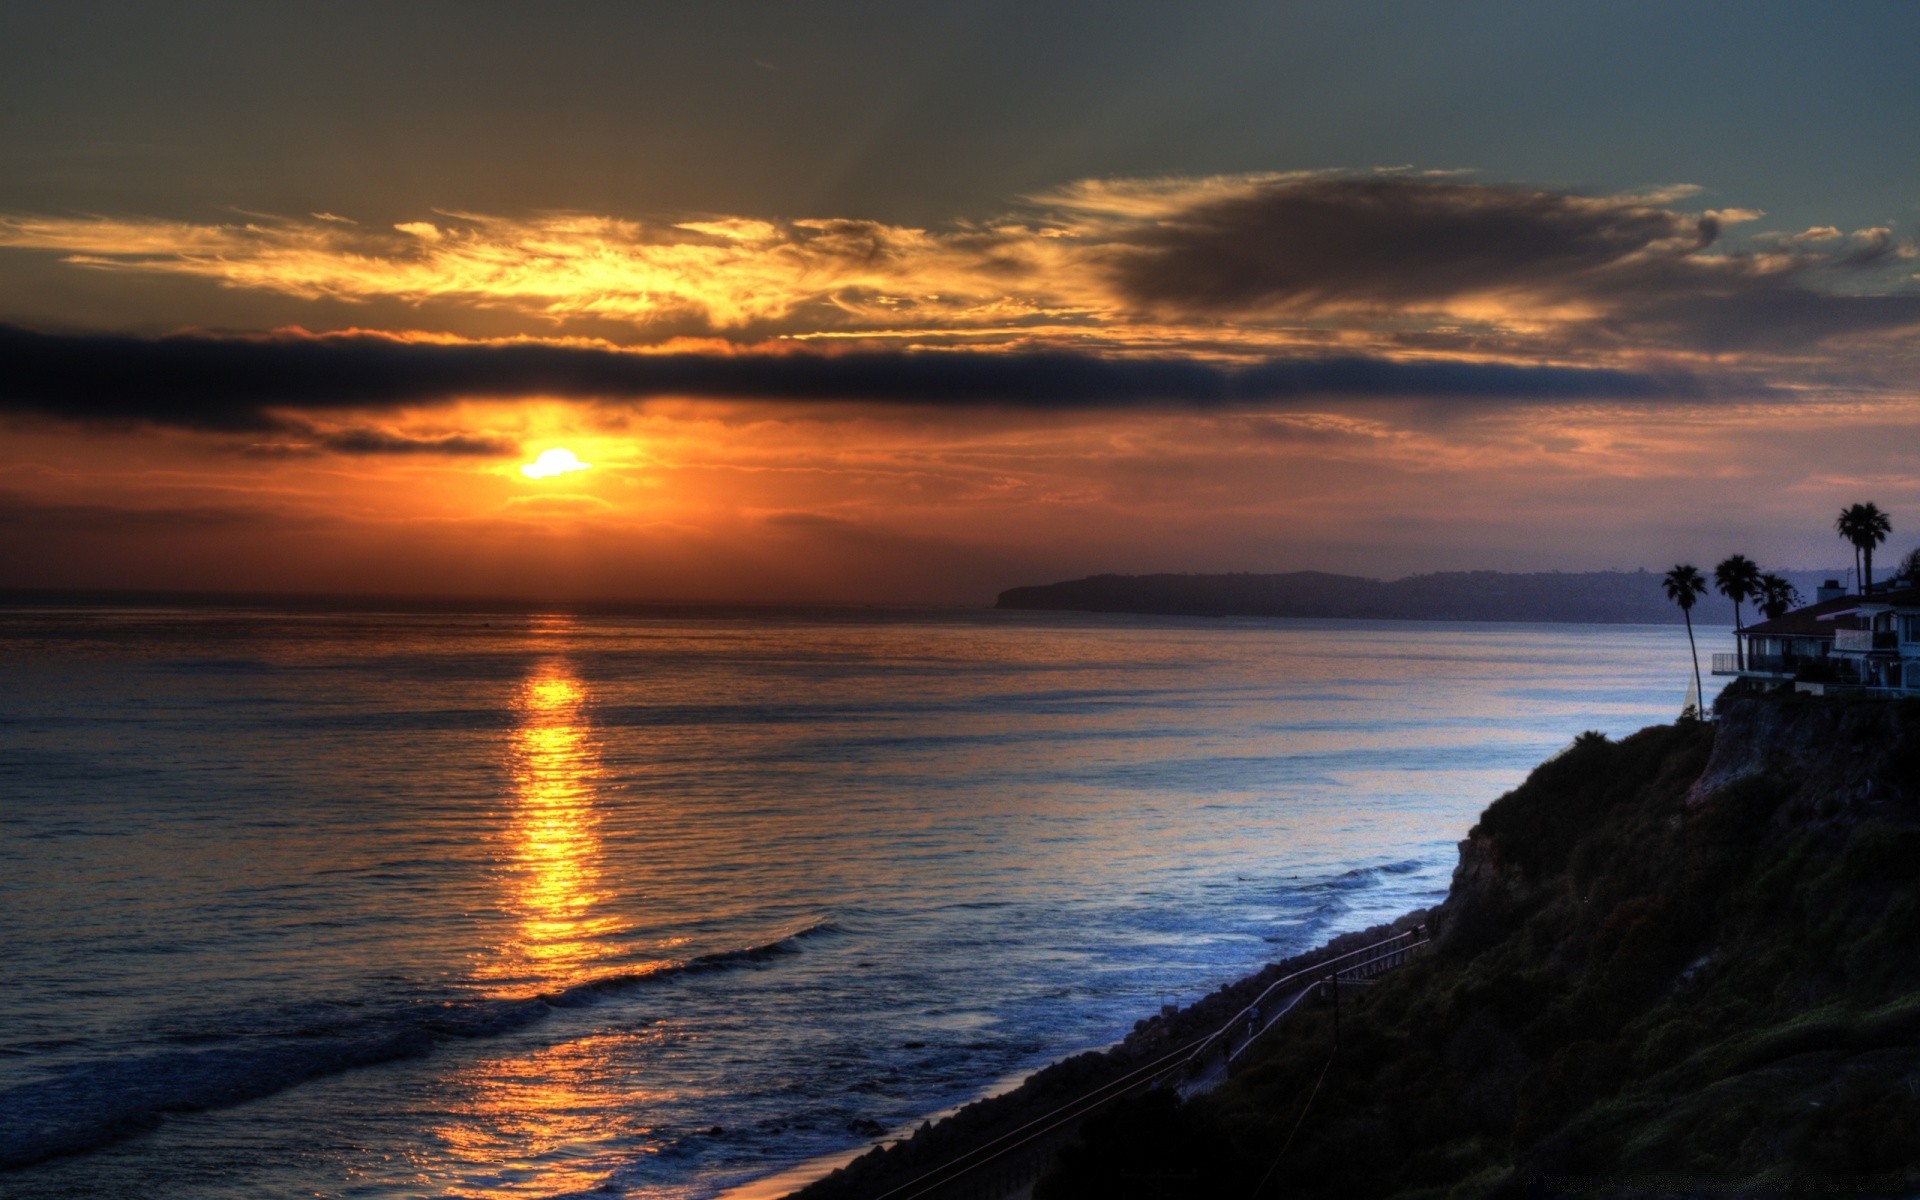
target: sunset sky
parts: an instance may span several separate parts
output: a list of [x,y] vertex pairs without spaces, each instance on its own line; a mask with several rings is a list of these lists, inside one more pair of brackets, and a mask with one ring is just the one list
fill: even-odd
[[1920,537],[1920,4],[1370,3],[11,5],[0,19],[0,585],[742,600],[986,602],[1001,588],[1097,572],[1656,568],[1744,551],[1772,569],[1846,563],[1833,512],[1872,499],[1894,516],[1889,559]]

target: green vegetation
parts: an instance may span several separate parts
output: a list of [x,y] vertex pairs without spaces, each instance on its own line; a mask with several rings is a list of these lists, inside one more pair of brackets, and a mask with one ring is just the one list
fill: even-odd
[[1338,1053],[1328,1009],[1283,1023],[1225,1088],[1184,1105],[1161,1093],[1115,1107],[1085,1128],[1035,1191],[1037,1200],[1256,1195],[1329,1197],[1909,1195],[1920,1189],[1920,766],[1920,705],[1741,698],[1724,703],[1718,726],[1685,720],[1616,742],[1589,733],[1488,809],[1465,845],[1435,954],[1343,995]]

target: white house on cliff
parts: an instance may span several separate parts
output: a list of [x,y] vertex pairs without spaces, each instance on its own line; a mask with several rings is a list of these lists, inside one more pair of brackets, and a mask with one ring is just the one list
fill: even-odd
[[1816,603],[1737,631],[1738,652],[1713,655],[1713,674],[1745,678],[1763,686],[1788,687],[1810,692],[1864,692],[1875,695],[1920,695],[1920,587],[1910,580],[1895,580],[1889,588],[1866,595],[1847,595],[1834,584],[1821,589]]

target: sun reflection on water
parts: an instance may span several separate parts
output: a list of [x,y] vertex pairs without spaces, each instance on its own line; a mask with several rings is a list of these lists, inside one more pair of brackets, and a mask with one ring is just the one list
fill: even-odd
[[613,917],[598,911],[604,900],[596,793],[601,767],[587,714],[588,692],[563,661],[542,663],[524,683],[514,703],[519,719],[509,752],[515,801],[507,837],[513,859],[507,879],[507,903],[518,919],[514,936],[499,948],[482,972],[501,991],[551,991],[590,978],[603,940],[616,923]]
[[[492,995],[550,994],[601,974],[616,952],[609,944],[619,924],[608,909],[598,806],[602,772],[587,688],[563,659],[539,663],[512,700],[518,720],[506,753],[513,793],[510,820],[502,830],[502,905],[515,917],[511,933],[488,953],[477,972]],[[611,1144],[629,1157],[648,1142],[643,1106],[634,1105],[634,1084],[617,1068],[634,1043],[659,1036],[647,1031],[617,1030],[478,1057],[453,1073],[448,1082],[458,1099],[432,1133],[454,1166],[443,1194],[493,1199],[582,1191],[605,1179]],[[540,626],[542,635],[563,634],[566,629]]]
[[658,1034],[621,1030],[565,1041],[504,1058],[479,1061],[460,1073],[457,1083],[467,1096],[464,1109],[434,1131],[441,1144],[463,1166],[442,1194],[486,1200],[551,1196],[591,1190],[605,1181],[611,1162],[653,1152],[645,1103],[618,1065],[632,1054],[634,1044],[657,1039]]

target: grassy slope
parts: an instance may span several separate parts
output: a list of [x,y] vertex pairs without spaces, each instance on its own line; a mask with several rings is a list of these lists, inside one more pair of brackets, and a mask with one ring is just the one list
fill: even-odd
[[1874,758],[1867,778],[1836,787],[1828,761],[1754,761],[1755,771],[1687,800],[1713,749],[1714,727],[1691,723],[1645,730],[1617,744],[1589,734],[1488,809],[1471,836],[1441,925],[1441,951],[1343,999],[1341,1049],[1333,1055],[1331,1013],[1314,1011],[1273,1034],[1229,1087],[1184,1107],[1159,1094],[1112,1110],[1061,1155],[1036,1200],[1162,1196],[1251,1196],[1297,1120],[1301,1130],[1264,1194],[1293,1196],[1712,1195],[1894,1195],[1920,1191],[1920,707],[1775,706],[1758,720],[1750,699],[1745,729],[1764,746],[1783,719],[1807,743],[1829,748],[1853,738]]

